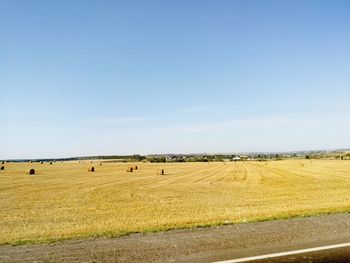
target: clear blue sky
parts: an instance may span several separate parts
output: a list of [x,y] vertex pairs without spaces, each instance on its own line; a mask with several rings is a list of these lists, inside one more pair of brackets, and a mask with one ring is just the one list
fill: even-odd
[[314,149],[349,148],[350,142],[350,1],[120,1],[24,1],[0,0],[0,158],[29,158],[62,157],[103,154],[225,152],[248,151],[280,151]]

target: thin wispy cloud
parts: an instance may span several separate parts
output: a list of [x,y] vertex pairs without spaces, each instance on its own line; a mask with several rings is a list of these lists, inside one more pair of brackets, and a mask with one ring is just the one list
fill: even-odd
[[203,133],[218,132],[223,132],[237,129],[248,128],[265,128],[273,126],[275,127],[277,126],[286,125],[291,122],[289,119],[276,117],[263,117],[259,118],[233,119],[229,119],[217,121],[200,122],[192,123],[188,123],[160,128],[158,130],[162,132],[171,134],[175,133],[184,134]]
[[177,111],[186,113],[195,112],[202,112],[207,111],[211,108],[207,107],[183,107],[185,108],[181,108]]
[[215,121],[191,123],[187,123],[176,125],[171,125],[164,127],[156,127],[157,132],[172,134],[192,134],[201,133],[224,132],[239,130],[252,130],[250,129],[258,130],[269,129],[274,130],[278,129],[282,130],[303,129],[307,130],[319,128],[320,129],[328,127],[337,127],[345,129],[350,128],[350,124],[346,121],[348,116],[343,116],[322,118],[318,117],[300,117],[278,116],[269,116],[248,118],[236,119],[230,119]]
[[99,118],[89,121],[88,120],[88,124],[95,125],[106,125],[117,124],[132,123],[136,123],[145,121],[150,119],[151,118],[139,117],[110,117],[106,118]]

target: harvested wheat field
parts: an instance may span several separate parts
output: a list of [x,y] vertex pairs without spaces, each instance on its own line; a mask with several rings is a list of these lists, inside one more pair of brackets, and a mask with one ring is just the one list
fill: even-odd
[[[44,242],[74,238],[101,236],[117,236],[135,232],[146,232],[188,227],[203,226],[282,218],[332,212],[350,211],[350,161],[330,160],[284,160],[286,161],[256,162],[154,164],[150,163],[137,163],[138,169],[131,173],[125,172],[130,164],[124,163],[104,163],[92,173],[88,172],[89,164],[74,162],[54,163],[53,165],[36,163],[6,163],[5,170],[1,171],[0,196],[0,244],[14,244]],[[30,176],[25,172],[35,168],[35,175]],[[166,172],[162,177],[156,172],[163,168]]]

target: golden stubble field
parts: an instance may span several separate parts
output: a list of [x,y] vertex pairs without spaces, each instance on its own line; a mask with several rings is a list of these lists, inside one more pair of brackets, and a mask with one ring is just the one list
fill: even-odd
[[[321,213],[350,211],[350,161],[330,160],[287,160],[283,161],[257,162],[203,163],[184,163],[170,164],[136,163],[139,169],[131,173],[126,173],[127,163],[104,163],[100,167],[96,161],[92,164],[74,162],[54,163],[50,165],[46,163],[5,163],[5,171],[0,171],[0,244],[19,244],[29,242],[44,242],[64,239],[100,236],[117,236],[135,232],[144,232],[164,230],[175,228],[215,225],[311,215]],[[35,176],[26,175],[25,171],[32,167],[37,171]],[[165,169],[165,175],[156,175],[159,168]],[[92,165],[96,168],[95,172],[86,171]]]

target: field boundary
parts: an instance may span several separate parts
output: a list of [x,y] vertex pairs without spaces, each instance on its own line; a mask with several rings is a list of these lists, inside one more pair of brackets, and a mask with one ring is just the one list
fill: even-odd
[[145,229],[145,231],[133,231],[122,233],[117,234],[112,232],[107,232],[95,235],[96,234],[90,234],[73,237],[59,238],[50,238],[43,240],[20,240],[12,242],[8,242],[0,243],[0,246],[5,246],[9,245],[14,246],[28,245],[43,244],[49,244],[62,242],[72,240],[83,240],[99,238],[119,238],[127,236],[134,234],[140,234],[145,235],[154,233],[165,232],[180,230],[189,230],[193,229],[217,227],[224,226],[249,224],[263,222],[282,220],[289,220],[301,218],[305,218],[323,216],[338,214],[346,214],[350,213],[350,209],[347,209],[334,212],[324,212],[305,214],[301,215],[281,216],[275,216],[250,220],[234,222],[221,222],[210,224],[197,224],[192,226],[160,228],[156,229]]

